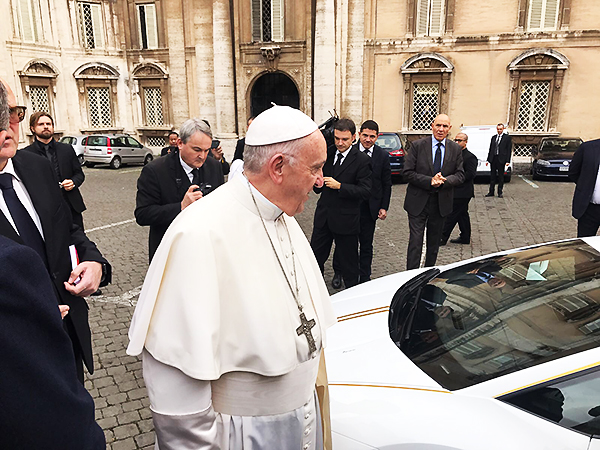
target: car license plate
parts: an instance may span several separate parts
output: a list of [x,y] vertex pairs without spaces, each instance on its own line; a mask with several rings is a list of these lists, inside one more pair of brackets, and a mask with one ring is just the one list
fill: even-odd
[[569,170],[569,167],[567,166],[561,166],[563,167],[559,167],[559,171],[561,172],[565,172]]

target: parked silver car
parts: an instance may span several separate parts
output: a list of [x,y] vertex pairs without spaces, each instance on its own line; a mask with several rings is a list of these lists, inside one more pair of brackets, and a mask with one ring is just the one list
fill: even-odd
[[68,135],[60,138],[58,142],[69,144],[73,147],[81,165],[83,166],[85,163],[84,150],[83,145],[83,141],[88,135],[74,135],[70,136]]
[[84,155],[88,168],[100,163],[109,164],[111,168],[116,169],[120,168],[122,164],[141,163],[146,164],[153,160],[153,154],[150,148],[144,146],[131,136],[124,134],[103,134],[101,135],[89,135],[83,140]]

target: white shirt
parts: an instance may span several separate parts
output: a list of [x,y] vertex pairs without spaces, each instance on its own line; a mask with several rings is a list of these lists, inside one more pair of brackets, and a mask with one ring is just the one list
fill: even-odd
[[591,200],[591,203],[596,204],[600,204],[600,167],[597,175],[596,180],[596,181],[593,193]]
[[348,154],[351,148],[350,146],[347,150],[342,153],[338,150],[336,150],[336,153],[334,159],[334,165],[336,164],[338,157],[338,155],[342,155],[342,157],[339,164],[340,166],[344,164],[343,163]]
[[193,181],[193,174],[192,172],[194,168],[193,168],[188,165],[184,161],[181,157],[181,155],[179,156],[180,162],[182,167],[186,173],[189,179],[190,183],[194,182]]
[[[44,240],[44,236],[41,221],[34,207],[30,197],[24,185],[15,171],[12,159],[9,159],[4,169],[0,171],[0,174],[8,173],[13,176],[13,188],[17,196],[31,217]],[[1,211],[18,234],[18,230],[10,213],[3,195],[0,195],[0,211]]]
[[373,145],[371,148],[367,149],[365,149],[363,145],[359,141],[359,150],[364,153],[368,155],[366,156],[372,157],[373,151]]

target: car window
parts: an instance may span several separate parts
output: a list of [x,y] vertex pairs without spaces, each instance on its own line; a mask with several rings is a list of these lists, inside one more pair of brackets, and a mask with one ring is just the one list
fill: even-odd
[[600,435],[600,429],[600,372],[600,368],[594,368],[573,375],[539,385],[500,397],[499,400],[508,403],[567,428],[589,435]]
[[391,133],[389,134],[383,134],[378,137],[376,144],[389,152],[390,151],[397,150],[401,148],[401,143],[400,138],[395,134]]
[[134,138],[128,137],[126,139],[128,143],[128,145],[132,147],[141,148],[141,144],[136,140]]
[[554,153],[557,152],[574,152],[581,145],[582,141],[581,139],[552,139],[548,140],[544,140],[541,145],[541,153],[550,152]]
[[124,138],[120,137],[115,137],[111,138],[111,145],[115,147],[125,147],[127,146],[125,142],[124,143]]
[[89,136],[87,140],[87,145],[90,146],[107,146],[108,140],[109,139],[103,136]]
[[74,138],[68,137],[63,137],[59,139],[59,142],[69,144],[73,144],[72,139]]
[[413,305],[412,313],[399,325],[392,315],[397,308],[390,308],[390,336],[407,356],[425,372],[443,386],[451,390],[464,388],[496,377],[591,348],[600,346],[600,253],[581,240],[576,240],[537,247],[477,261],[443,272],[403,300]]

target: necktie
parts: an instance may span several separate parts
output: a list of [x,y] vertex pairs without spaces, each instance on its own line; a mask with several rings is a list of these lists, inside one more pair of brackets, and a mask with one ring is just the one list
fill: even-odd
[[371,151],[367,149],[365,149],[364,152],[367,156],[371,157]]
[[337,156],[337,158],[335,162],[334,167],[337,168],[341,166],[341,160],[342,162],[343,155],[342,153],[338,153]]
[[442,143],[438,142],[434,160],[433,165],[433,169],[434,175],[440,172],[441,171],[442,161],[442,154],[441,149]]
[[200,170],[197,168],[196,168],[192,170],[193,177],[192,182],[192,184],[200,186],[201,182]]
[[496,145],[495,154],[498,155],[499,153],[499,144],[501,139],[501,135],[498,135],[496,141]]
[[59,182],[63,181],[62,180],[60,173],[56,150],[55,148],[52,148],[50,144],[44,146],[46,155],[49,160],[51,163],[56,175]]
[[44,242],[33,220],[17,196],[13,186],[13,177],[10,173],[0,174],[0,187],[6,204],[20,236],[24,244],[32,248],[41,256],[43,261],[47,266],[47,260]]

